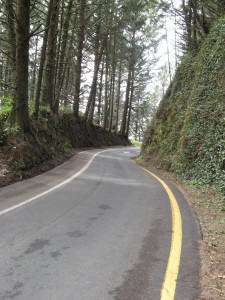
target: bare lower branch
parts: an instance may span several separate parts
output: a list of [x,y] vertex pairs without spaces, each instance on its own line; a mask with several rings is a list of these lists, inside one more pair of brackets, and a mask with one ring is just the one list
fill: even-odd
[[15,58],[14,58],[8,54],[8,53],[1,49],[0,48],[0,52],[1,52],[12,60],[15,61]]
[[36,36],[43,32],[47,31],[51,26],[52,26],[54,25],[49,25],[49,26],[40,31],[38,31],[39,29],[42,25],[41,23],[37,28],[30,33],[29,38]]

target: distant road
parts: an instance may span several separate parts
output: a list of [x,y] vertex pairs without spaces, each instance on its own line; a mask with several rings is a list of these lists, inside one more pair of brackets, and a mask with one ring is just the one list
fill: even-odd
[[[35,300],[153,300],[161,299],[196,300],[199,294],[198,277],[199,267],[198,244],[200,237],[197,222],[184,198],[176,188],[167,182],[168,187],[173,193],[180,209],[182,222],[181,257],[179,262],[176,257],[171,259],[171,237],[174,236],[170,202],[167,192],[159,181],[132,162],[131,157],[137,155],[140,150],[133,148],[119,148],[105,151],[101,150],[93,150],[82,152],[64,164],[46,173],[25,181],[0,189],[0,299]],[[161,298],[162,286],[166,277],[173,275],[173,270],[166,274],[169,256],[173,263],[172,268],[176,268],[176,262],[179,268],[175,297]],[[176,241],[174,245],[175,253],[179,246]]]

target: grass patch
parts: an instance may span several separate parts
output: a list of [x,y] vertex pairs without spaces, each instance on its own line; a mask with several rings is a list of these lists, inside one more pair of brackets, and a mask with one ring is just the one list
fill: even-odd
[[142,142],[137,141],[133,139],[130,140],[130,141],[133,146],[137,147],[141,147],[142,146]]

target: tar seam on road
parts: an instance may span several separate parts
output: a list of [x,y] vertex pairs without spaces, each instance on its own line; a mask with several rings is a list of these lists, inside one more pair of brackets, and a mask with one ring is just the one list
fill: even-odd
[[161,300],[173,300],[175,296],[176,286],[179,270],[181,253],[182,245],[182,220],[180,210],[176,199],[174,195],[171,190],[166,183],[157,176],[144,168],[139,166],[144,170],[159,181],[167,192],[170,201],[172,216],[172,234],[170,252],[166,271],[161,291]]
[[[108,150],[105,150],[97,152],[88,162],[82,169],[64,181],[53,187],[39,194],[24,201],[18,204],[1,211],[0,212],[0,216],[7,213],[11,211],[27,204],[49,193],[66,184],[71,181],[75,178],[82,174],[90,165],[96,156],[101,153],[112,150],[112,149]],[[84,150],[82,153],[81,151],[78,155],[85,152]]]

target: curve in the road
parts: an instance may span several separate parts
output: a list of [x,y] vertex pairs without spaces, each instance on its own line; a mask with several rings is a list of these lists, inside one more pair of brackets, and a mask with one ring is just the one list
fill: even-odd
[[[85,164],[83,168],[72,176],[60,183],[56,185],[49,189],[48,189],[41,193],[24,201],[19,203],[20,204],[15,205],[1,211],[0,212],[0,216],[7,213],[11,211],[27,204],[55,190],[71,181],[83,173],[90,165],[94,159],[97,155],[108,150],[102,150],[104,151],[100,151],[93,155],[91,159],[89,160],[87,164]],[[78,155],[82,153],[84,152],[80,152]]]
[[144,170],[159,181],[167,192],[170,202],[172,214],[172,233],[170,253],[164,280],[161,292],[161,300],[173,300],[175,295],[176,285],[177,280],[179,271],[180,261],[182,245],[182,220],[180,210],[176,199],[173,193],[166,183],[157,176],[151,172],[142,167],[140,167]]
[[[171,242],[167,243],[170,248],[166,256],[167,268],[163,270],[162,276],[162,280],[159,285],[158,294],[161,288],[161,300],[175,300],[175,292],[179,294],[179,283],[177,286],[178,274],[180,269],[179,278],[182,274],[183,260],[183,255],[181,260],[181,256],[182,244],[182,235],[184,239],[185,237],[185,224],[186,220],[183,214],[183,221],[184,225],[182,234],[182,218],[181,216],[180,207],[182,212],[183,206],[178,197],[180,208],[177,201],[175,195],[177,196],[175,189],[174,194],[165,182],[157,176],[151,172],[142,167],[142,169],[148,173],[156,179],[162,185],[168,196],[169,200],[167,205],[169,210],[171,205],[172,229]],[[74,174],[70,173],[69,177],[65,180],[46,190],[41,192],[34,197],[31,193],[30,197],[25,198],[26,200],[20,203],[7,208],[0,211],[0,216],[5,214],[29,203],[61,187],[72,180],[80,175],[89,168],[95,158],[100,154],[107,151],[116,151],[122,149],[105,149],[91,154],[91,157],[87,157],[88,161],[85,161],[85,165],[83,164],[79,171]],[[185,248],[185,240],[184,241],[183,248]]]

